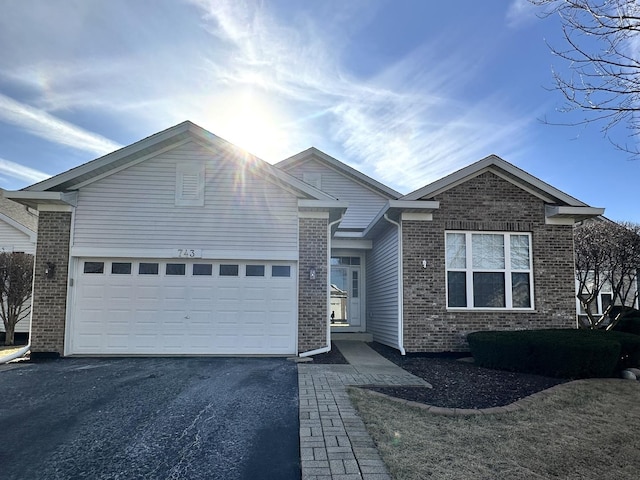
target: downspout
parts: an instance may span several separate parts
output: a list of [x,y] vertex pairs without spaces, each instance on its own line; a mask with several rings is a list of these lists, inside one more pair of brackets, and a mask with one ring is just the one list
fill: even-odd
[[398,347],[402,355],[407,355],[403,345],[404,341],[403,340],[403,254],[402,231],[401,224],[389,218],[386,212],[383,217],[386,221],[398,227]]
[[[333,222],[328,223],[327,244],[327,257],[326,261],[327,269],[327,283],[326,306],[326,311],[328,312],[330,308],[330,290],[331,286],[330,281],[330,272],[331,264],[330,266],[331,250],[331,230],[333,226],[339,223],[343,220],[345,213],[343,212],[338,219]],[[327,345],[318,349],[299,354],[300,357],[304,357],[311,356],[328,352],[331,350],[331,333],[329,320],[327,315],[326,323],[327,321],[327,330],[326,335],[327,341]]]
[[13,360],[21,357],[25,355],[30,349],[30,342],[29,344],[17,351],[9,355],[0,358],[0,364],[9,362]]

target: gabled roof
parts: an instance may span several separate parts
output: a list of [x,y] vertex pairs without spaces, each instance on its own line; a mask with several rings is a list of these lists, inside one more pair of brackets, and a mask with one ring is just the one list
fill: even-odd
[[30,212],[27,207],[4,197],[4,189],[0,189],[0,219],[10,225],[29,236],[31,240],[35,242],[38,218],[35,214]]
[[410,193],[401,198],[401,200],[408,200],[429,199],[486,172],[490,171],[517,186],[542,199],[547,203],[575,207],[588,207],[588,205],[548,184],[495,155],[491,155]]
[[235,161],[250,162],[254,170],[268,180],[295,192],[302,198],[336,201],[333,197],[305,183],[202,128],[189,121],[186,121],[106,155],[23,189],[25,193],[13,192],[12,196],[21,200],[31,192],[66,192],[73,191],[116,172],[173,148],[180,144],[193,140],[207,148],[221,149],[230,154],[227,158]]
[[274,165],[284,171],[288,171],[295,167],[313,159],[338,172],[352,179],[366,187],[381,194],[386,197],[392,199],[398,199],[402,194],[383,184],[314,147],[311,147]]

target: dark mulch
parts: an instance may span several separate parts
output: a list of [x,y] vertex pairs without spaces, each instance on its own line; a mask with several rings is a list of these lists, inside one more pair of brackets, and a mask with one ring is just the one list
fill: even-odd
[[312,358],[314,364],[348,364],[348,362],[341,353],[336,346],[332,342],[331,346],[331,350],[329,352],[313,356]]
[[474,409],[503,406],[568,380],[521,373],[496,370],[480,367],[471,363],[463,362],[451,356],[433,355],[411,355],[403,356],[395,349],[373,342],[370,346],[379,353],[411,373],[424,379],[432,385],[433,389],[421,387],[368,387],[371,389],[395,397],[441,407]]

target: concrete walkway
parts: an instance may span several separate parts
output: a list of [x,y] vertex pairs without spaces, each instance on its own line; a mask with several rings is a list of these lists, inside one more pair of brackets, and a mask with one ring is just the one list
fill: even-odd
[[390,476],[377,450],[362,421],[351,404],[346,391],[347,385],[407,385],[431,387],[426,381],[407,372],[378,354],[363,342],[353,341],[335,341],[334,343],[350,364],[346,365],[328,365],[298,364],[298,373],[300,404],[300,443],[302,480],[390,480]]

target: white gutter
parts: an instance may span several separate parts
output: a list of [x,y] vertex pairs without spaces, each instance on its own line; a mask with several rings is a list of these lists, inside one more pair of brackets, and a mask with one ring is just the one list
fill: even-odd
[[[334,225],[339,223],[344,219],[344,210],[341,214],[340,218],[332,222],[328,223],[327,254],[327,272],[328,276],[327,289],[327,302],[326,306],[328,312],[330,308],[330,272],[331,264],[330,266],[331,250],[330,246],[331,242],[331,230]],[[327,340],[327,345],[319,349],[302,353],[298,356],[305,357],[328,352],[331,350],[331,328],[329,320],[327,316],[327,332],[326,336]]]
[[403,345],[403,267],[402,227],[400,223],[390,219],[386,212],[382,217],[388,222],[397,226],[398,230],[398,347],[402,355],[407,355]]
[[0,358],[0,364],[5,363],[7,363],[17,358],[19,358],[25,355],[30,349],[30,344],[27,345],[21,349],[7,356]]

